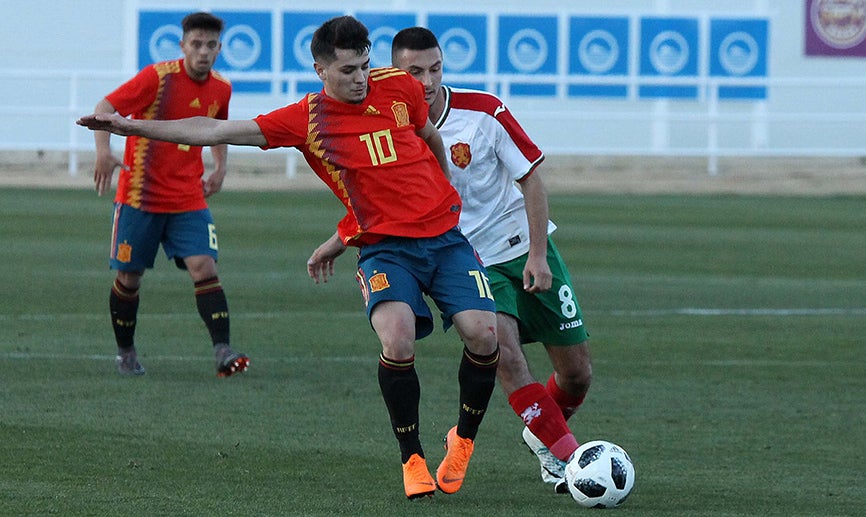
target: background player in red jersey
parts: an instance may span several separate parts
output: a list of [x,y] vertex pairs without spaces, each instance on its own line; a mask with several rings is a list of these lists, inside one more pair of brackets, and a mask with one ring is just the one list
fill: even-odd
[[[369,318],[382,346],[378,367],[379,384],[401,452],[405,496],[411,498],[432,495],[436,487],[448,494],[460,490],[474,447],[475,438],[493,392],[499,354],[494,307],[483,268],[465,237],[456,229],[461,208],[460,197],[444,175],[447,163],[439,134],[428,119],[423,87],[406,72],[392,68],[370,69],[370,43],[366,27],[353,17],[343,16],[326,21],[314,34],[311,45],[315,71],[323,82],[323,91],[306,95],[302,100],[251,120],[219,120],[203,117],[171,121],[128,120],[118,115],[93,114],[77,121],[88,128],[196,145],[228,144],[299,148],[315,172],[341,201],[347,210],[333,237],[318,248],[308,262],[308,272],[316,281],[350,245],[359,247],[359,279]],[[446,433],[446,454],[433,479],[428,469],[419,435],[420,384],[414,367],[415,341],[431,333],[434,319],[423,297],[426,292],[438,306],[446,328],[453,324],[465,345],[458,373],[460,387],[457,424]]]
[[[522,437],[539,458],[543,480],[554,484],[558,491],[568,492],[564,482],[564,465],[579,445],[565,422],[583,401],[591,382],[591,360],[581,312],[566,266],[549,236],[556,226],[549,221],[547,196],[538,168],[544,157],[499,98],[485,92],[442,86],[443,55],[435,35],[426,28],[414,27],[397,32],[392,43],[392,64],[409,72],[424,85],[430,119],[439,130],[446,148],[451,151],[450,176],[464,203],[459,225],[485,263],[497,307],[498,334],[501,350],[498,378],[514,411],[526,423]],[[554,370],[545,386],[534,379],[520,343],[543,342]]]
[[[97,131],[94,181],[99,196],[109,189],[114,168],[121,167],[114,209],[110,264],[118,272],[110,293],[110,312],[118,350],[116,364],[120,374],[141,375],[146,372],[138,360],[134,339],[141,281],[145,270],[153,267],[160,243],[169,258],[188,271],[194,283],[197,308],[211,336],[218,376],[229,376],[245,370],[250,362],[246,356],[231,350],[229,314],[226,298],[217,273],[217,240],[215,227],[205,198],[220,191],[226,172],[227,145],[213,145],[214,171],[205,181],[201,147],[177,144],[136,136],[127,137],[123,163],[114,157],[110,148],[110,132]],[[96,113],[121,115],[143,120],[177,119],[199,115],[227,120],[231,89],[230,83],[212,69],[221,47],[222,20],[208,13],[193,13],[183,18],[182,59],[150,65],[100,101],[95,108]]]

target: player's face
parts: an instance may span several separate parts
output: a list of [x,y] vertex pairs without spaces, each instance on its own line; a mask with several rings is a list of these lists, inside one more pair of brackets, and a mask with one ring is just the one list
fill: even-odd
[[443,64],[441,50],[435,47],[430,49],[420,50],[403,49],[396,54],[393,65],[407,72],[423,84],[425,92],[425,100],[432,106],[441,93],[442,73]]
[[335,52],[337,59],[329,64],[315,63],[315,69],[324,84],[325,93],[338,101],[354,104],[359,104],[366,98],[368,91],[367,82],[370,72],[370,60],[368,52],[357,54],[354,50],[337,48]]
[[200,29],[193,29],[186,33],[181,43],[181,48],[184,55],[184,62],[187,73],[194,79],[199,80],[204,80],[208,76],[221,49],[221,43],[219,39],[220,33],[213,31],[208,31]]

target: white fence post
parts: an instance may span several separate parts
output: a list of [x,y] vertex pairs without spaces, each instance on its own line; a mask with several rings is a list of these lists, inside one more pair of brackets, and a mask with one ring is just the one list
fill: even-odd
[[74,115],[78,109],[77,103],[78,93],[78,75],[74,73],[70,76],[69,112],[72,116],[68,118],[70,123],[69,134],[70,138],[68,154],[68,172],[70,176],[76,176],[78,172],[78,131],[74,122],[76,119]]
[[718,82],[714,80],[709,80],[707,86],[707,143],[708,173],[712,176],[718,175],[718,160],[719,144],[718,146],[719,131],[718,127],[719,121],[719,112],[718,105],[719,89]]

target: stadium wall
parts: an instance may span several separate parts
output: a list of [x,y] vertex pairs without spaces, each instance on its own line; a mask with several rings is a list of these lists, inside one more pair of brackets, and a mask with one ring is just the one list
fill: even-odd
[[[446,81],[489,89],[502,97],[548,154],[621,156],[636,155],[706,157],[708,171],[715,172],[718,157],[865,156],[862,134],[866,133],[866,85],[861,44],[807,55],[814,0],[733,0],[711,3],[701,0],[609,0],[602,2],[554,0],[475,0],[468,9],[463,0],[441,0],[433,4],[405,0],[379,1],[325,0],[302,10],[293,2],[221,0],[181,2],[150,0],[80,0],[73,2],[34,0],[27,2],[3,2],[0,19],[0,111],[5,123],[0,126],[0,151],[39,152],[69,152],[69,171],[77,171],[77,153],[92,149],[92,138],[71,122],[141,66],[145,19],[203,9],[238,18],[250,13],[267,15],[271,41],[265,65],[222,62],[233,81],[241,87],[234,96],[232,117],[249,117],[294,100],[309,82],[310,73],[292,69],[289,46],[291,23],[306,13],[352,13],[363,19],[412,24],[465,23],[486,33],[474,62],[459,70],[446,68]],[[835,5],[852,8],[842,27],[856,32],[866,17],[858,18],[858,2],[841,0]],[[456,52],[446,49],[446,65],[466,55]],[[738,35],[728,47],[718,34]],[[665,43],[662,33],[676,35]]]

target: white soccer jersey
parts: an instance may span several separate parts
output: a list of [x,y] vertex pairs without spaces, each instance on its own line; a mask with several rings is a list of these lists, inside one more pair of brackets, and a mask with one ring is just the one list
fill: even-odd
[[[517,258],[529,251],[529,231],[524,198],[515,182],[527,177],[544,158],[543,154],[528,136],[500,99],[489,93],[443,86],[445,97],[445,109],[435,124],[440,133],[446,149],[446,154],[450,153],[450,171],[453,184],[463,200],[463,206],[459,221],[461,230],[476,250],[485,265],[493,265]],[[554,231],[555,225],[548,221],[548,234]]]

